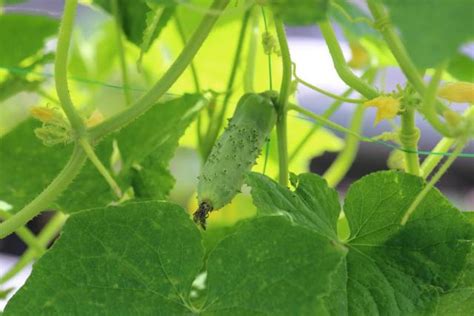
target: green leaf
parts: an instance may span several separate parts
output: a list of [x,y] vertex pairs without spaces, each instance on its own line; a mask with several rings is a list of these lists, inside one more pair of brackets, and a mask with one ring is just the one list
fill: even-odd
[[429,1],[423,0],[418,1],[406,0],[383,0],[390,12],[391,19],[398,28],[409,53],[418,67],[425,68],[437,65],[443,61],[455,55],[462,44],[473,39],[472,32],[472,22],[474,19],[474,10],[471,9],[473,4],[472,0],[433,0]]
[[312,229],[329,238],[336,239],[337,222],[340,210],[337,193],[334,189],[328,187],[325,180],[319,177],[316,177],[311,174],[304,174],[299,176],[297,189],[293,192],[281,186],[277,183],[269,180],[266,176],[257,173],[253,173],[248,176],[246,183],[252,187],[252,196],[259,212],[262,215],[281,214],[289,216],[293,222]]
[[463,54],[459,53],[454,56],[449,63],[447,71],[455,78],[460,81],[474,82],[474,60],[470,56]]
[[295,26],[309,25],[325,19],[329,4],[329,0],[300,0],[296,3],[291,0],[269,0],[270,5],[275,14],[281,18],[285,24]]
[[65,164],[72,151],[72,148],[59,145],[54,148],[44,146],[40,140],[34,134],[34,129],[41,126],[42,124],[32,119],[28,119],[0,138],[0,199],[12,205],[15,211],[27,204],[46,187]]
[[75,214],[69,218],[61,236],[51,251],[47,253],[35,264],[33,273],[24,286],[11,300],[5,310],[5,315],[29,315],[33,309],[37,315],[55,314],[64,315],[70,314],[93,315],[101,314],[112,315],[152,315],[157,314],[172,315],[190,313],[189,304],[189,294],[192,282],[201,269],[204,250],[200,242],[199,231],[180,207],[164,202],[142,202],[116,207],[96,209]]
[[19,76],[9,76],[0,83],[0,102],[5,100],[21,92],[26,91],[32,91],[36,90],[42,81],[36,80],[31,81]]
[[[416,314],[427,310],[432,312],[437,301],[438,295],[453,288],[462,271],[471,247],[473,228],[455,207],[435,189],[431,190],[404,227],[400,225],[401,218],[424,184],[421,179],[407,174],[390,171],[371,174],[354,183],[350,188],[345,199],[344,210],[352,233],[347,243],[349,250],[343,269],[334,275],[332,292],[327,301],[328,310],[332,309],[331,302],[337,301],[348,308],[341,314],[357,315],[386,314]],[[328,216],[334,206],[321,207],[321,205],[337,205],[338,201],[336,194],[321,193],[328,190],[324,182],[317,175],[300,175],[298,188],[293,192],[278,186],[274,181],[262,176],[251,174],[249,180],[252,187],[252,195],[258,208],[286,214],[298,225],[309,227],[319,233],[326,234],[328,227],[334,227],[336,215]],[[318,225],[308,224],[308,210],[313,210],[312,218],[322,221]]]
[[[265,217],[246,222],[216,246],[204,265],[204,254],[199,231],[184,210],[170,203],[153,201],[134,203],[119,206],[94,209],[73,214],[68,220],[58,241],[34,266],[31,276],[6,306],[5,315],[29,315],[33,309],[37,315],[55,314],[162,315],[200,314],[205,315],[252,314],[256,313],[296,315],[311,313],[320,308],[322,298],[327,292],[332,272],[341,264],[346,251],[344,247],[305,228],[292,225],[282,217]],[[205,301],[191,299],[196,292],[191,283],[202,270],[203,265],[207,266],[207,280],[204,285],[208,291]]]
[[141,50],[140,54],[147,52],[150,48],[154,40],[158,37],[169,21],[172,17],[175,11],[175,6],[171,6],[163,8],[160,8],[160,6],[156,6],[153,10],[147,13],[146,22],[146,27],[143,33],[143,38],[141,44]]
[[[146,5],[145,1],[139,0],[132,1],[126,0],[118,0],[119,21],[123,32],[128,40],[138,46],[140,46],[142,42],[144,30],[146,29],[146,20],[147,14],[151,9]],[[112,13],[111,0],[93,0],[93,3],[99,6],[109,13]]]
[[[137,188],[136,197],[162,199],[168,194],[174,184],[174,180],[167,170],[169,161],[172,157],[180,137],[203,105],[202,97],[198,95],[183,95],[185,96],[157,104],[145,114],[118,132],[109,136],[96,147],[96,153],[105,166],[109,165],[113,149],[112,144],[116,140],[122,156],[122,169],[117,178],[125,191],[130,185],[134,186],[140,178],[144,184]],[[29,119],[7,134],[0,138],[0,199],[12,205],[16,212],[40,193],[53,179],[65,164],[72,151],[72,146],[58,145],[54,147],[46,147],[36,137],[33,130],[42,124]],[[88,161],[72,184],[53,206],[68,213],[109,204],[116,199],[107,183],[92,164]]]
[[[181,97],[160,103],[156,105],[142,116],[116,133],[109,136],[96,147],[97,156],[107,165],[112,155],[114,139],[116,140],[121,156],[121,170],[117,177],[124,191],[130,186],[134,189],[136,198],[147,199],[165,199],[174,184],[174,179],[168,171],[168,164],[178,145],[178,140],[203,105],[204,99],[199,95],[185,95]],[[83,209],[102,206],[108,204],[116,199],[108,185],[91,163],[88,161],[79,175],[59,200],[59,204],[65,212],[75,212]],[[87,198],[94,195],[94,199]]]
[[11,14],[0,15],[0,41],[3,47],[12,49],[0,49],[0,66],[5,67],[12,67],[17,65],[22,61],[38,52],[44,45],[45,40],[56,33],[58,28],[58,21],[52,18],[43,16]]
[[370,18],[360,7],[353,3],[351,3],[346,0],[335,0],[330,7],[329,13],[332,18],[341,26],[344,32],[349,39],[357,39],[363,37],[369,37],[377,39],[380,37],[376,31],[372,27],[362,20],[363,19],[366,21],[370,21]]
[[217,315],[231,314],[236,315],[260,314],[301,315],[316,314],[321,307],[322,297],[328,293],[331,275],[341,262],[346,251],[344,247],[326,238],[307,229],[289,224],[286,218],[271,216],[256,219],[241,226],[236,232],[225,239],[212,251],[207,262],[209,291],[206,302],[202,308],[206,314]]

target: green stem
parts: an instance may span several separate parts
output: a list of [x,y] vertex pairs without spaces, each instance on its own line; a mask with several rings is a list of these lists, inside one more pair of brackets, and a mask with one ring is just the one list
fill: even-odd
[[[30,248],[36,252],[36,253],[41,254],[45,251],[44,247],[40,244],[36,238],[36,237],[27,227],[23,226],[20,226],[15,232],[24,243]],[[0,210],[0,219],[5,220],[11,218],[12,214],[6,211],[2,210]]]
[[[429,175],[436,167],[442,159],[444,157],[441,155],[437,155],[431,154],[424,160],[421,166],[421,176],[426,179]],[[446,152],[453,146],[456,141],[456,138],[443,137],[433,149],[432,152],[438,153],[442,152]],[[463,116],[466,118],[474,114],[474,107],[470,107],[464,112]]]
[[445,162],[435,174],[428,183],[416,197],[407,210],[404,215],[401,221],[401,225],[405,225],[409,219],[412,214],[423,200],[429,192],[444,174],[452,164],[460,153],[461,153],[467,141],[465,140],[459,142],[452,154]]
[[[376,21],[375,24],[379,30],[402,71],[410,83],[421,96],[424,96],[427,88],[424,83],[422,76],[408,54],[394,27],[391,24],[390,19],[382,3],[378,0],[368,0],[368,7]],[[454,134],[448,130],[442,128],[440,130],[438,125],[433,125],[436,129],[445,136],[454,136]],[[435,99],[436,109],[446,110],[447,108],[444,104]]]
[[136,101],[130,107],[98,125],[90,129],[90,133],[94,139],[98,139],[128,124],[152,107],[159,98],[169,89],[185,70],[192,60],[212,29],[219,16],[215,11],[221,11],[226,7],[230,0],[214,0],[209,12],[208,11],[183,50],[176,60],[157,83],[144,95]]
[[368,138],[370,137],[365,137],[351,130],[331,121],[324,117],[320,115],[314,113],[298,105],[290,103],[287,110],[293,110],[306,116],[313,119],[323,125],[343,133],[352,135],[352,136],[356,137],[361,140],[367,142],[374,142],[374,139]]
[[437,68],[426,90],[423,98],[423,102],[422,109],[423,113],[432,126],[442,134],[446,136],[452,136],[453,134],[446,123],[442,122],[439,118],[435,108],[436,95],[440,81],[441,81],[442,75],[448,63],[442,63],[444,64]]
[[122,192],[119,186],[109,172],[106,167],[105,167],[97,156],[89,142],[85,138],[79,139],[79,143],[83,149],[89,159],[93,164],[109,185],[111,187],[118,199],[121,199],[122,195]]
[[420,135],[419,129],[416,127],[415,118],[415,109],[411,107],[407,107],[401,116],[401,128],[399,134],[400,141],[404,149],[407,149],[404,153],[406,168],[407,172],[418,176],[420,173],[420,168],[418,155],[417,150],[418,150],[417,146]]
[[[355,159],[358,150],[359,144],[359,138],[349,133],[346,137],[344,149],[340,152],[336,159],[324,174],[323,177],[327,181],[329,186],[333,187],[337,186],[349,170],[353,163]],[[364,105],[360,104],[356,108],[354,112],[350,127],[350,130],[358,134],[360,134],[362,127],[364,112]]]
[[[313,134],[321,127],[321,124],[314,124],[313,128],[309,131],[296,147],[294,151],[290,154],[289,158],[289,162],[291,165],[291,163],[304,147],[310,139]],[[336,112],[340,107],[343,103],[343,102],[339,100],[335,100],[327,109],[327,110],[322,113],[321,117],[327,119],[332,116],[332,114]],[[345,97],[351,94],[353,90],[350,88],[344,92],[341,96]]]
[[55,63],[55,74],[54,78],[58,97],[62,107],[74,131],[79,138],[85,131],[85,127],[83,121],[76,111],[70,96],[67,77],[68,54],[77,5],[77,0],[66,0],[62,19],[59,30]]
[[358,104],[367,101],[367,99],[355,99],[349,98],[332,93],[316,86],[306,81],[299,77],[296,73],[296,66],[293,62],[293,75],[296,80],[300,83],[311,89],[329,97],[343,102],[350,103]]
[[125,103],[127,106],[131,104],[131,96],[129,88],[129,83],[127,67],[125,54],[123,42],[122,37],[122,33],[121,29],[122,29],[120,18],[119,6],[118,5],[118,0],[110,0],[111,7],[115,22],[115,30],[117,49],[118,54],[121,68],[122,82],[124,87],[123,91],[124,95]]
[[62,170],[43,192],[39,194],[36,198],[9,219],[1,223],[0,224],[0,239],[4,238],[26,223],[45,209],[50,206],[53,201],[65,190],[79,172],[86,159],[86,155],[80,146],[76,145],[70,159],[66,165]]
[[368,0],[368,6],[374,18],[379,25],[378,28],[404,74],[417,91],[423,96],[425,89],[424,83],[416,67],[409,56],[404,46],[392,25],[390,23],[389,18],[386,13],[383,4],[378,0]]
[[43,251],[39,253],[33,248],[28,249],[20,258],[13,267],[4,274],[0,279],[0,284],[3,284],[19,273],[21,271],[33,260],[41,257],[45,250],[52,241],[59,233],[65,222],[68,217],[60,212],[57,212],[49,221],[37,237],[37,241],[41,247]]
[[227,85],[222,107],[220,110],[215,123],[210,130],[207,136],[207,141],[210,145],[214,143],[221,128],[224,123],[225,116],[226,114],[230,99],[233,93],[232,89],[233,90],[238,68],[240,64],[241,57],[245,40],[246,31],[250,16],[251,12],[250,10],[247,10],[243,17],[236,48],[233,62]]
[[282,79],[278,101],[278,119],[276,124],[277,132],[279,163],[279,183],[284,186],[288,185],[289,176],[288,155],[287,142],[288,144],[287,133],[287,111],[289,95],[290,95],[292,64],[287,40],[283,22],[280,18],[275,17],[275,26],[281,52],[283,72],[282,73]]
[[372,99],[378,96],[379,94],[377,91],[358,77],[351,71],[345,60],[334,31],[329,21],[327,20],[319,23],[320,29],[325,40],[334,64],[334,66],[340,78],[349,86],[360,93],[368,99]]
[[[187,40],[186,35],[182,24],[178,14],[174,14],[175,22],[179,35],[184,46],[185,44],[186,46]],[[196,92],[200,92],[201,91],[199,78],[198,75],[194,62],[191,61],[190,66],[190,68],[195,88]]]
[[250,37],[248,47],[247,59],[246,68],[244,76],[244,91],[247,93],[255,91],[254,86],[254,82],[256,67],[256,60],[258,43],[258,39],[259,31],[258,32],[259,20],[255,6],[251,8],[250,25]]

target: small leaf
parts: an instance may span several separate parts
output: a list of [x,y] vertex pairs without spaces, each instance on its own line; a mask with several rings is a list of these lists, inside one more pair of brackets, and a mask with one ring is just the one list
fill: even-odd
[[474,82],[474,60],[470,56],[463,54],[459,53],[454,56],[449,63],[447,71],[455,78],[459,80],[459,81]]

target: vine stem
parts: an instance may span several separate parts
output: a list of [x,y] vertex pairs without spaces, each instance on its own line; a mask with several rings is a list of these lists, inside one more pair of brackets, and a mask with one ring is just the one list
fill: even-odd
[[[329,186],[333,187],[337,186],[344,176],[348,171],[354,160],[356,156],[359,145],[359,138],[349,133],[346,137],[345,146],[342,152],[338,155],[336,159],[327,170],[322,177],[327,181]],[[359,134],[362,128],[362,124],[363,120],[365,107],[360,103],[356,108],[354,112],[352,120],[350,126],[350,130],[355,133]]]
[[[175,24],[179,35],[182,42],[183,46],[185,46],[187,42],[186,34],[178,14],[176,12],[174,15]],[[190,65],[190,69],[194,84],[196,92],[200,92],[201,91],[199,78],[198,75],[194,62],[191,61]]]
[[275,27],[280,47],[283,68],[282,79],[278,101],[278,119],[276,124],[277,132],[279,163],[279,183],[284,186],[288,186],[289,174],[287,141],[287,109],[290,92],[291,82],[292,64],[288,44],[283,22],[280,18],[276,17],[274,19],[275,23]]
[[[368,7],[375,20],[379,30],[405,76],[419,94],[424,97],[427,89],[419,72],[415,65],[409,56],[403,44],[391,23],[383,5],[379,0],[368,0]],[[455,136],[453,132],[445,126],[447,125],[439,124],[439,120],[435,117],[436,113],[432,111],[427,112],[426,114],[424,110],[423,113],[432,126],[436,128],[439,132],[445,136]],[[433,98],[433,102],[437,101],[436,103],[437,107],[445,110],[447,106],[436,100],[435,95]]]
[[323,116],[314,113],[306,109],[301,106],[295,104],[289,103],[288,110],[293,110],[306,116],[313,119],[321,124],[338,131],[344,133],[349,134],[357,138],[366,142],[374,142],[375,140],[371,138],[360,135],[358,133],[351,130],[331,121]]
[[341,79],[348,85],[368,99],[372,99],[378,96],[380,94],[377,91],[358,77],[351,71],[344,58],[342,51],[340,47],[333,28],[328,20],[322,22],[320,22],[319,25],[322,34],[325,39],[328,48],[334,64],[336,71]]
[[[426,179],[429,175],[436,167],[444,156],[431,154],[424,160],[421,166],[421,176]],[[448,137],[443,137],[433,149],[432,152],[446,152],[453,146],[457,139]],[[474,114],[474,107],[470,106],[462,115],[467,118]]]
[[404,152],[406,167],[407,172],[418,176],[420,173],[420,167],[418,153],[417,154],[418,148],[418,142],[420,135],[419,129],[416,127],[415,116],[415,109],[411,107],[407,107],[401,116],[401,128],[399,134],[400,141],[403,146],[407,151]]
[[227,84],[224,99],[222,105],[222,107],[217,115],[215,122],[211,122],[206,140],[205,158],[207,158],[213,145],[224,122],[225,117],[231,97],[233,93],[233,89],[237,72],[239,66],[245,40],[246,31],[250,16],[251,12],[252,11],[248,10],[244,14],[240,30],[234,57],[231,70]]
[[452,154],[445,162],[435,174],[428,183],[416,197],[407,210],[402,218],[401,223],[402,226],[406,224],[410,217],[432,188],[439,180],[453,163],[457,157],[461,152],[468,140],[464,139],[459,142]]
[[110,173],[97,156],[94,150],[89,142],[85,138],[79,139],[79,143],[82,147],[87,156],[112,189],[118,199],[122,198],[122,192],[119,186],[111,175]]
[[121,25],[119,8],[118,4],[118,0],[110,0],[111,8],[114,17],[117,49],[117,51],[120,63],[121,70],[122,82],[124,87],[123,91],[124,95],[125,103],[128,106],[131,102],[131,96],[129,88],[128,90],[129,84],[128,73],[127,68],[123,42],[122,37]]
[[72,155],[65,167],[62,170],[43,192],[42,192],[32,201],[9,219],[1,223],[0,224],[0,239],[6,237],[20,227],[24,225],[30,220],[53,203],[57,196],[65,190],[79,172],[87,157],[82,148],[78,145],[76,145]]
[[255,91],[254,86],[254,82],[256,67],[256,60],[258,43],[259,25],[259,21],[256,8],[252,6],[250,16],[250,37],[248,47],[247,59],[246,68],[244,76],[244,91],[247,93]]
[[58,211],[49,221],[39,234],[37,238],[37,243],[41,246],[42,252],[38,252],[33,248],[29,248],[20,258],[11,269],[7,271],[4,275],[0,277],[0,284],[5,283],[21,271],[33,260],[41,257],[45,250],[51,242],[57,235],[60,231],[64,224],[68,216]]
[[65,3],[63,15],[59,30],[57,46],[56,52],[54,77],[57,94],[62,107],[77,137],[82,137],[85,131],[85,126],[81,118],[76,111],[70,96],[67,77],[67,65],[70,40],[74,23],[78,0],[66,0]]
[[348,98],[344,96],[335,94],[318,87],[304,80],[297,75],[296,70],[296,65],[297,64],[293,63],[293,75],[297,82],[300,83],[313,90],[329,97],[333,99],[348,103],[352,103],[357,104],[367,101],[367,99],[356,99]]
[[[15,232],[19,237],[26,245],[37,253],[41,254],[45,251],[44,247],[40,244],[33,233],[25,226],[20,226]],[[0,219],[5,220],[9,219],[12,215],[8,212],[3,210],[0,210]]]
[[220,15],[214,12],[221,12],[226,7],[230,0],[215,0],[195,31],[178,57],[157,83],[145,94],[131,105],[130,107],[98,125],[90,129],[90,134],[93,139],[99,139],[113,131],[117,130],[128,124],[151,108],[160,97],[168,90],[184,71],[190,63],[208,35]]

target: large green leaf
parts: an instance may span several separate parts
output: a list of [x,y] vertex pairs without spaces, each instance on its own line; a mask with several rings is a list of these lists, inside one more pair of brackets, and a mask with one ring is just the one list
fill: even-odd
[[25,285],[11,300],[5,310],[5,315],[29,315],[34,310],[36,315],[54,314],[59,315],[152,315],[156,314],[171,315],[190,313],[188,298],[192,282],[202,266],[203,247],[200,243],[199,231],[180,207],[163,202],[141,202],[118,207],[112,207],[77,213],[68,220],[61,237],[50,252],[43,256],[35,266],[32,274]]
[[472,22],[474,19],[473,0],[420,0],[416,1],[408,0],[380,0],[386,4],[389,9],[391,19],[401,32],[402,39],[415,63],[422,68],[434,66],[447,59],[455,55],[461,45],[466,42],[473,39],[472,26]]
[[215,247],[207,261],[207,296],[203,305],[191,298],[195,292],[191,284],[204,265],[204,252],[198,230],[184,210],[170,203],[152,201],[90,210],[73,214],[69,219],[60,238],[49,252],[35,264],[32,274],[24,286],[11,300],[5,310],[5,315],[29,315],[33,309],[36,315],[56,314],[113,315],[182,315],[186,314],[225,315],[271,314],[294,315],[310,314],[321,307],[321,300],[328,290],[327,286],[332,273],[342,262],[346,251],[344,247],[303,227],[292,225],[282,217],[259,218],[241,225],[235,232]]
[[275,14],[283,20],[285,24],[297,26],[306,25],[310,25],[326,18],[326,14],[329,6],[329,0],[300,0],[296,2],[291,0],[269,0],[270,5]]
[[[333,291],[327,302],[328,310],[335,314],[364,315],[380,314],[391,315],[420,313],[427,310],[433,311],[439,294],[453,288],[462,271],[471,247],[473,228],[456,208],[436,190],[432,189],[415,211],[405,226],[400,225],[401,218],[424,184],[421,179],[410,175],[391,171],[375,173],[365,177],[355,183],[350,187],[345,200],[344,209],[351,231],[350,239],[346,242],[349,250],[344,267],[333,278]],[[268,211],[272,209],[277,213],[286,213],[295,223],[312,229],[322,234],[326,233],[328,227],[335,227],[337,217],[332,210],[338,204],[336,193],[323,193],[329,190],[321,179],[315,175],[301,175],[295,193],[279,186],[273,181],[261,175],[251,174],[248,181],[252,188],[252,194],[257,207]],[[334,300],[347,307],[343,312],[331,310]],[[318,220],[320,225],[308,225],[309,220]],[[315,214],[310,217],[307,210],[312,210]]]
[[[136,198],[164,198],[173,186],[174,180],[167,170],[169,161],[172,157],[181,135],[203,105],[203,98],[198,95],[184,95],[183,97],[157,104],[145,114],[118,132],[109,136],[96,147],[96,153],[103,163],[108,167],[113,149],[112,145],[115,139],[122,155],[122,169],[117,177],[124,190],[131,186],[136,188]],[[30,119],[23,123],[0,139],[0,199],[14,206],[14,212],[30,201],[48,185],[65,164],[72,150],[70,146],[59,145],[54,147],[46,147],[35,137],[33,129],[42,125]],[[116,199],[108,185],[91,163],[87,162],[75,180],[57,202],[54,206],[66,212],[107,205]],[[136,184],[142,179],[140,188]]]
[[44,46],[45,39],[57,32],[58,25],[58,21],[52,18],[43,16],[12,14],[0,15],[0,43],[2,43],[2,48],[0,51],[0,67],[12,67],[18,65],[22,60],[35,54]]

